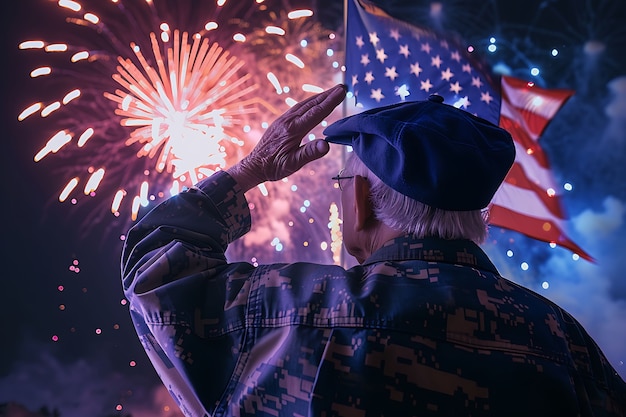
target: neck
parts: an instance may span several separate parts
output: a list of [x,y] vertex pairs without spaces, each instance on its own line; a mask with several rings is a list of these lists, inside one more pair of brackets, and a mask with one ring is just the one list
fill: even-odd
[[377,220],[376,223],[368,227],[361,231],[362,235],[360,241],[362,242],[357,253],[353,254],[359,263],[363,263],[369,256],[381,247],[387,242],[397,237],[404,235],[404,232],[392,229]]

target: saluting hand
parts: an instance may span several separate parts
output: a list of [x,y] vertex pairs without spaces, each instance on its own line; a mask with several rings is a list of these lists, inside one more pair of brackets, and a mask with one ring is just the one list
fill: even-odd
[[323,156],[330,150],[327,142],[321,139],[316,139],[301,145],[302,138],[332,112],[334,108],[342,102],[346,94],[345,86],[338,85],[323,92],[308,98],[296,104],[279,117],[271,124],[253,150],[243,159],[227,171],[245,191],[250,189],[263,182],[280,180],[296,172],[306,164]]

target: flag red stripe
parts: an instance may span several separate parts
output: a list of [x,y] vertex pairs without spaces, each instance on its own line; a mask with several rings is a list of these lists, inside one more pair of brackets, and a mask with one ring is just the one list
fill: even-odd
[[[562,101],[561,105],[570,97],[574,94],[574,91],[567,89],[545,89],[537,86],[524,80],[504,75],[502,77],[502,82],[507,85],[519,90],[527,90],[531,89],[536,94],[552,99]],[[547,118],[550,119],[554,114]]]
[[541,166],[549,170],[550,166],[548,160],[543,150],[536,141],[532,139],[524,127],[517,120],[513,120],[501,114],[500,122],[499,125],[510,133],[514,141],[518,143],[525,151],[529,155]]
[[532,142],[536,142],[550,119],[545,119],[542,115],[534,113],[528,109],[524,109],[523,107],[519,107],[510,100],[515,100],[515,97],[511,97],[508,95],[504,95],[501,104],[501,117],[506,117],[515,121],[522,126],[524,130]]
[[534,218],[521,214],[498,205],[494,205],[490,209],[489,213],[491,225],[500,227],[519,232],[529,237],[546,242],[551,242],[568,249],[585,259],[594,263],[594,259],[566,236],[560,228],[554,223],[548,220]]

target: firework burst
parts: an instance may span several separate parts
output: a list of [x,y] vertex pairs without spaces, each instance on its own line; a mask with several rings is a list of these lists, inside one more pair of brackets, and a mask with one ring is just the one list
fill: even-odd
[[[126,147],[138,143],[142,145],[136,156],[156,159],[156,172],[167,172],[173,177],[172,192],[179,192],[181,182],[186,185],[192,185],[226,165],[226,155],[239,159],[241,153],[237,150],[245,144],[240,136],[244,131],[231,129],[242,123],[241,116],[254,112],[254,107],[260,100],[248,98],[256,87],[249,84],[249,74],[239,74],[244,62],[232,57],[216,43],[209,46],[209,40],[195,35],[190,45],[188,32],[174,31],[173,47],[167,49],[167,61],[161,56],[159,44],[155,34],[151,34],[152,49],[157,68],[150,65],[136,44],[130,44],[141,66],[137,67],[130,59],[118,58],[120,65],[112,78],[124,88],[104,95],[117,104],[116,114],[122,117],[120,125],[133,128],[129,138],[125,142]],[[146,193],[136,197],[133,207],[133,216],[137,213],[139,201],[146,201]],[[118,190],[116,197],[124,195],[124,190]],[[114,205],[112,209],[116,212],[118,207]]]
[[[253,147],[271,121],[290,106],[308,96],[341,81],[340,59],[334,34],[315,21],[311,10],[282,10],[284,2],[274,6],[261,2],[177,2],[176,7],[165,1],[114,1],[98,4],[100,15],[74,1],[60,0],[57,4],[71,30],[58,31],[69,39],[65,42],[25,41],[19,45],[26,53],[45,52],[54,64],[35,67],[30,76],[61,89],[60,98],[39,101],[23,110],[18,117],[22,121],[39,116],[46,119],[51,131],[49,138],[35,153],[34,161],[55,160],[64,179],[57,199],[78,209],[91,208],[88,223],[80,228],[88,231],[96,224],[111,224],[111,213],[120,220],[122,229],[157,202],[236,162]],[[275,211],[273,218],[255,219],[270,231],[262,237],[239,242],[233,250],[238,253],[246,250],[261,254],[269,247],[274,253],[266,259],[293,252],[278,250],[305,243],[317,248],[331,241],[328,220],[336,196],[317,191],[320,186],[333,186],[303,171],[282,182],[264,184],[249,196],[254,215],[265,213],[277,204],[286,209]],[[337,171],[341,162],[339,155],[320,163],[330,173]],[[311,256],[311,260],[331,260],[330,250]],[[307,138],[321,137],[321,125]],[[301,211],[304,201],[308,202],[306,217]],[[267,246],[278,239],[283,244]],[[210,20],[199,20],[200,16],[210,16]],[[332,117],[340,117],[340,108]]]
[[[134,147],[136,157],[147,157],[155,161],[152,169],[155,173],[152,183],[146,179],[146,169],[140,169],[141,180],[126,184],[135,189],[132,193],[124,187],[116,190],[112,199],[111,210],[116,216],[126,195],[133,194],[131,217],[136,220],[140,206],[147,206],[150,193],[162,196],[164,188],[174,193],[225,166],[227,157],[240,158],[245,142],[246,116],[254,112],[261,101],[251,94],[257,87],[250,83],[250,76],[241,70],[244,63],[207,38],[197,33],[190,36],[188,32],[170,31],[168,23],[160,23],[160,38],[153,31],[149,35],[150,42],[145,53],[139,43],[129,41],[125,57],[117,54],[115,70],[111,69],[112,53],[71,47],[66,44],[51,44],[40,41],[24,42],[19,46],[23,49],[39,48],[49,52],[64,52],[75,50],[70,59],[72,63],[88,61],[99,65],[97,70],[101,72],[111,71],[107,80],[112,80],[121,87],[109,93],[111,86],[101,82],[87,90],[102,88],[101,95],[116,104],[113,114],[104,109],[102,116],[130,131],[123,140],[118,136],[107,139],[117,147]],[[58,152],[76,138],[76,147],[82,148],[99,133],[93,126],[70,117],[73,127],[59,130],[34,157],[35,161],[39,161],[49,154]],[[75,87],[59,101],[46,105],[40,102],[28,107],[19,116],[20,121],[37,112],[45,117],[81,98],[82,90]],[[68,22],[78,25],[91,25],[99,34],[104,34],[111,45],[117,45],[112,52],[118,52],[122,43],[94,13],[86,12],[82,18],[68,17]],[[87,169],[89,175],[83,190],[85,195],[94,195],[108,171],[103,160],[96,169],[94,160],[113,157],[99,152]],[[80,176],[73,176],[59,194],[59,200],[64,201],[71,196],[81,181]],[[78,13],[83,9],[78,3],[62,1],[58,5]],[[41,67],[30,73],[34,77],[53,74],[52,67]],[[85,78],[92,81],[93,71]]]

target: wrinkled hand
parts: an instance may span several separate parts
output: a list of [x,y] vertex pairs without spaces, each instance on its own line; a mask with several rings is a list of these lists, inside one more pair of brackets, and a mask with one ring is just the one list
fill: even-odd
[[334,108],[342,102],[346,94],[344,85],[338,85],[330,89],[299,102],[275,120],[266,131],[251,153],[227,171],[234,178],[244,191],[248,190],[263,182],[280,180],[296,172],[306,164],[323,156],[330,150],[327,142],[321,139],[310,141],[301,146],[301,142],[305,135],[331,113]]

